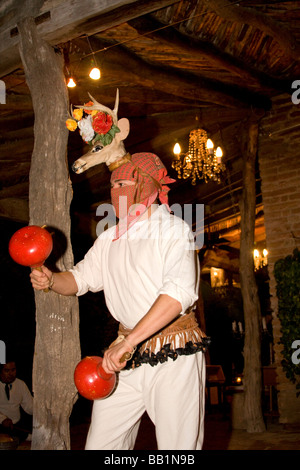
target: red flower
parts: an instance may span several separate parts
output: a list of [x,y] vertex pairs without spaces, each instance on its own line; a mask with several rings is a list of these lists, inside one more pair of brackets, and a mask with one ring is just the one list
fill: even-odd
[[96,133],[101,134],[106,134],[111,128],[113,123],[111,115],[107,114],[103,112],[98,112],[93,118],[92,126]]

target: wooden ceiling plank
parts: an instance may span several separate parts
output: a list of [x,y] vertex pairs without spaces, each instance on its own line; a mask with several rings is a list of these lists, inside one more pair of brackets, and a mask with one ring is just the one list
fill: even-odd
[[13,112],[9,111],[6,113],[3,111],[4,105],[1,105],[0,124],[0,135],[3,135],[4,133],[17,131],[20,129],[26,129],[30,127],[33,133],[33,127],[34,119],[33,112],[23,112],[19,107],[17,114],[14,110]]
[[[77,28],[76,26],[74,32],[77,33],[76,38],[84,34],[93,35],[98,33],[104,30],[109,29],[115,26],[129,21],[134,18],[148,14],[178,2],[178,0],[154,0],[150,1],[146,0],[139,0],[133,7],[125,5],[113,11],[113,14],[110,12],[95,16],[93,18],[81,23]],[[105,29],[102,25],[106,25]]]
[[271,18],[270,16],[252,8],[243,7],[241,4],[233,5],[229,0],[203,0],[203,2],[206,6],[208,10],[213,11],[222,18],[252,26],[262,31],[273,38],[279,45],[282,50],[291,58],[299,61],[300,51],[300,45],[296,40],[293,34],[291,31],[278,22]]
[[[140,59],[134,54],[130,52],[123,47],[118,46],[109,50],[105,57],[105,63],[111,77],[115,77],[123,84],[124,80],[148,88],[155,89],[172,94],[176,96],[184,96],[188,99],[194,100],[194,102],[201,101],[219,105],[230,108],[238,108],[242,106],[246,108],[250,106],[261,108],[269,107],[269,100],[262,96],[251,93],[246,90],[240,90],[236,86],[234,90],[221,84],[199,78],[195,75],[172,70],[166,70],[159,66],[151,65]],[[93,44],[98,44],[98,50],[106,47],[108,43],[99,40]],[[120,68],[122,71],[122,76],[120,76]]]
[[[83,34],[89,33],[89,23],[96,15],[98,19],[97,26],[98,30],[102,30],[124,21],[123,16],[116,14],[120,7],[124,13],[124,7],[126,7],[127,19],[133,18],[137,15],[144,14],[177,2],[173,0],[150,1],[132,0],[62,0],[53,4],[52,9],[50,4],[50,16],[47,21],[43,22],[37,26],[40,36],[51,44],[54,45],[71,40]],[[25,17],[36,17],[40,14],[45,14],[50,3],[42,0],[36,2],[21,2],[14,0],[12,4],[16,14],[12,17],[8,23],[2,22],[0,29],[0,78],[21,66],[21,61],[18,47],[19,39],[16,29],[18,22]],[[5,9],[0,7],[0,18],[9,13]],[[101,14],[105,15],[105,21],[101,20]]]
[[[193,37],[188,36],[188,42],[182,34],[178,31],[174,32],[174,30],[169,29],[151,33],[151,37],[160,44],[165,44],[172,49],[176,49],[177,53],[189,55],[195,60],[200,59],[204,57],[214,69],[223,69],[237,76],[242,80],[250,85],[258,87],[264,86],[284,92],[290,91],[290,84],[276,78],[268,75],[256,69],[250,68],[244,61],[238,60],[232,56],[221,51],[213,44],[198,40]],[[158,29],[162,24],[144,17],[142,18],[134,19],[129,22],[139,32]]]
[[228,109],[220,109],[216,107],[210,107],[203,114],[196,109],[192,109],[179,112],[165,113],[158,114],[151,116],[147,116],[147,125],[145,125],[145,119],[134,118],[130,119],[131,131],[126,141],[128,145],[134,148],[134,152],[140,150],[143,145],[149,148],[160,148],[165,145],[169,145],[169,152],[173,159],[171,141],[174,145],[178,140],[182,147],[187,149],[189,132],[194,128],[198,127],[204,127],[214,141],[215,140],[211,130],[216,127],[225,128],[231,123],[237,120],[241,121],[248,116],[249,111],[241,108],[236,110]]
[[25,199],[11,198],[0,199],[0,218],[4,218],[15,221],[27,223],[29,220],[29,208],[28,203]]
[[23,182],[17,183],[9,187],[2,188],[0,191],[0,200],[13,197],[18,198],[19,197],[23,199],[26,194],[28,198],[29,188],[29,181],[27,181]]

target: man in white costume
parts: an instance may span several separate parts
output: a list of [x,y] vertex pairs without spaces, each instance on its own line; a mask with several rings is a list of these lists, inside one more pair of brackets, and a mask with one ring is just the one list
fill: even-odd
[[[50,287],[54,292],[64,295],[83,295],[88,291],[97,292],[104,289],[106,304],[110,312],[120,325],[118,338],[104,353],[102,366],[107,373],[119,372],[118,385],[110,397],[94,401],[91,423],[86,444],[86,450],[133,450],[142,414],[146,411],[155,425],[158,450],[201,450],[203,442],[205,382],[205,351],[209,341],[198,326],[193,309],[198,296],[199,280],[199,264],[190,227],[181,219],[170,213],[167,195],[169,189],[167,184],[173,182],[168,176],[166,169],[158,157],[150,153],[129,154],[111,168],[111,197],[119,222],[100,235],[86,255],[72,270],[60,273],[53,273],[44,266],[41,271],[33,270],[31,276],[33,287],[40,290]],[[120,362],[124,353],[130,353],[127,361]]]
[[[25,382],[17,377],[17,370],[15,360],[7,360],[6,364],[0,364],[0,433],[9,434],[15,437],[18,437],[21,442],[26,439],[30,439],[32,427],[33,401],[33,398]],[[21,409],[22,408],[23,412],[21,415]]]

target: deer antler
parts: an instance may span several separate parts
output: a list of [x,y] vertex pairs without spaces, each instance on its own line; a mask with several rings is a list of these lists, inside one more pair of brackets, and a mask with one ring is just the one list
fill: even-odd
[[117,89],[115,103],[114,109],[112,110],[98,102],[88,93],[91,99],[94,104],[92,106],[80,105],[74,105],[78,108],[86,109],[87,108],[90,110],[96,110],[103,111],[107,113],[112,116],[114,125],[115,124],[116,126],[118,122],[118,115],[117,117],[119,102],[119,89]]

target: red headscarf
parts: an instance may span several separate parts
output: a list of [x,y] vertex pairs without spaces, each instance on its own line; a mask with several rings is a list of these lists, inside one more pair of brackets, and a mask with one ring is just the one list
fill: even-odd
[[[157,198],[170,210],[168,203],[168,192],[170,188],[166,185],[176,181],[167,175],[167,170],[157,155],[150,153],[137,153],[132,155],[130,160],[117,168],[112,173],[111,178],[111,182],[118,180],[126,180],[133,181],[136,185],[110,189],[112,202],[115,208],[117,217],[121,216],[117,227],[116,240],[129,229]],[[119,200],[120,196],[127,196],[127,203],[125,213],[120,214]],[[135,204],[134,211],[128,213],[130,207]]]

